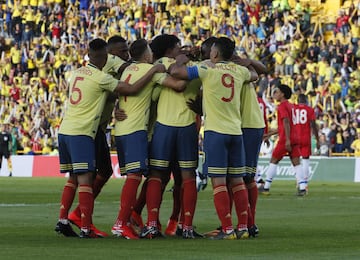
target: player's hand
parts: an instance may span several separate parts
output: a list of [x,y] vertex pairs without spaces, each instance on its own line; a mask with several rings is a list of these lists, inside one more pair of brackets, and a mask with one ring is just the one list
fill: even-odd
[[123,121],[123,120],[127,119],[127,115],[123,109],[119,108],[117,108],[116,110],[115,108],[114,116],[115,114],[115,119],[119,121]]
[[166,69],[164,65],[162,64],[157,64],[152,67],[152,68],[155,72],[156,73],[162,73],[166,72]]
[[194,99],[190,99],[186,102],[188,107],[194,112],[195,112],[196,114],[203,115],[202,106],[202,101],[200,96],[198,96],[200,95],[196,96],[195,101]]
[[200,58],[200,47],[196,46],[194,46],[190,48],[190,52],[189,54],[190,58],[194,59],[195,60],[199,60]]
[[268,138],[267,138],[265,139],[264,140],[265,145],[266,143],[267,148],[271,147],[270,146],[270,142]]
[[286,150],[290,153],[292,150],[291,144],[290,140],[286,140],[285,146]]
[[176,56],[176,63],[179,65],[183,65],[185,64],[190,60],[189,57],[184,54],[179,54],[181,55]]

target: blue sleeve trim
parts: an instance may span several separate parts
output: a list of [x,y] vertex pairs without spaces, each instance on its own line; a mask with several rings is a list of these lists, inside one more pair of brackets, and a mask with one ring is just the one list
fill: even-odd
[[196,66],[189,66],[188,68],[187,66],[187,71],[189,80],[191,80],[199,78],[199,75],[198,70]]

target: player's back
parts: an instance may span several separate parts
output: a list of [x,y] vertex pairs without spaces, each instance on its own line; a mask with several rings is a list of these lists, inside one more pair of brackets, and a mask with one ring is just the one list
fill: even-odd
[[245,82],[250,80],[250,73],[247,68],[241,66],[230,62],[222,62],[216,64],[214,68],[210,68],[203,65],[198,66],[199,76],[203,84],[203,99],[204,121],[204,129],[205,131],[209,130],[225,134],[231,134],[238,135],[242,134],[241,127],[241,114],[240,110],[241,106],[241,98],[240,100],[241,91]]
[[290,129],[290,138],[291,144],[299,144],[299,137],[298,130],[295,123],[295,117],[294,115],[295,105],[287,101],[289,100],[284,100],[278,105],[277,114],[278,122],[279,142],[281,143],[285,143],[286,141],[285,128],[284,129],[283,119],[288,117]]
[[304,104],[296,104],[298,105],[294,105],[293,116],[294,123],[296,128],[299,135],[299,142],[302,144],[309,144],[311,141],[311,121],[315,119],[315,115],[314,110],[310,107]]
[[101,71],[91,64],[88,65],[75,70],[70,77],[69,84],[69,96],[67,109],[59,130],[60,133],[70,135],[87,135],[94,137],[96,133],[100,118],[107,96],[107,91],[112,91],[116,88],[118,81],[111,76]]
[[242,128],[254,128],[259,129],[265,127],[264,116],[264,110],[265,108],[262,103],[258,103],[257,95],[255,90],[255,86],[251,83],[245,83],[241,91],[241,108],[240,106],[242,121]]
[[[127,115],[127,119],[123,121],[117,121],[115,127],[115,135],[123,135],[132,133],[136,131],[143,130],[147,130],[147,128],[149,117],[149,113],[152,93],[154,84],[161,84],[166,77],[166,73],[155,73],[152,79],[140,92],[133,96],[121,96],[119,100],[120,108],[124,109],[124,110]],[[121,77],[121,81],[124,81],[130,84],[132,84],[143,77],[153,66],[152,64],[144,63],[133,63],[125,69]]]
[[[189,82],[183,92],[177,92],[170,88],[162,87],[161,92],[159,98],[157,116],[157,121],[165,125],[172,126],[179,126],[177,127],[187,126],[194,123],[196,117],[194,112],[190,110],[186,103],[190,99],[194,99],[198,93],[201,85],[201,80],[196,79]],[[155,62],[163,64],[167,70],[170,65],[176,62],[175,59],[164,57]],[[187,64],[191,66],[191,63]]]
[[107,62],[106,63],[102,70],[104,72],[111,75],[116,78],[118,77],[118,71],[121,66],[125,63],[125,61],[118,57],[114,55],[110,54],[108,54]]

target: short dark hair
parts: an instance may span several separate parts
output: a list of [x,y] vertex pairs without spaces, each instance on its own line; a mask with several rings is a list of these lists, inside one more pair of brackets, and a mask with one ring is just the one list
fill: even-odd
[[108,40],[108,44],[124,43],[126,43],[126,40],[122,37],[118,35],[117,35],[110,37]]
[[89,49],[95,51],[101,50],[105,48],[106,48],[107,44],[108,43],[104,40],[100,38],[97,38],[93,40],[89,43]]
[[152,40],[150,44],[150,48],[152,49],[154,57],[154,59],[158,59],[164,57],[165,53],[170,49],[173,49],[180,41],[180,39],[174,35],[164,34],[157,36]]
[[280,84],[278,87],[279,90],[283,93],[285,98],[287,99],[291,99],[290,98],[292,94],[292,91],[290,87],[284,84]]
[[298,103],[305,104],[307,103],[307,100],[306,95],[301,93],[301,94],[298,95]]
[[215,46],[219,51],[223,59],[227,60],[231,60],[230,59],[234,53],[235,47],[235,42],[226,37],[218,37],[214,43]]
[[203,56],[205,55],[204,51],[205,53],[205,49],[207,49],[211,48],[211,47],[215,42],[217,39],[217,37],[212,36],[208,38],[201,44],[201,55]]
[[138,60],[139,60],[147,49],[148,44],[146,40],[144,39],[138,39],[140,40],[135,40],[130,46],[129,51],[132,58],[133,59],[137,61]]
[[215,42],[218,38],[213,36],[210,37],[203,41],[204,42],[200,45],[203,47],[211,47]]

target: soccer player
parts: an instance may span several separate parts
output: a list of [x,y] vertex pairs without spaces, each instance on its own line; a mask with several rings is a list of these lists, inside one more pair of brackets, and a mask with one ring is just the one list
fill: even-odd
[[[254,178],[256,170],[260,148],[264,131],[267,132],[266,113],[266,106],[263,100],[257,96],[254,86],[250,83],[246,83],[242,89],[241,94],[241,100],[242,104],[241,107],[242,127],[245,152],[246,152],[245,163],[247,176],[243,177],[248,191],[249,204],[248,219],[248,224],[249,234],[254,237],[258,233],[258,229],[255,223],[255,212],[258,194],[257,187]],[[266,67],[260,62],[253,60],[240,58],[234,54],[231,60],[239,65],[242,65],[247,67],[252,66],[258,74],[266,73]],[[210,55],[211,46],[216,39],[214,36],[205,41],[201,47],[202,58],[207,59]],[[230,202],[230,209],[233,207],[231,187],[228,187]],[[211,42],[210,46],[207,41]]]
[[[192,224],[197,199],[196,178],[195,168],[197,168],[198,154],[198,138],[195,121],[196,114],[188,108],[186,101],[196,96],[199,91],[201,85],[200,81],[194,81],[189,83],[184,92],[180,93],[168,88],[162,88],[159,98],[157,109],[157,117],[152,138],[150,150],[150,175],[148,180],[146,201],[148,212],[148,220],[140,235],[143,238],[151,238],[161,235],[158,225],[159,208],[160,208],[162,193],[162,179],[166,178],[170,173],[170,168],[172,163],[178,163],[181,171],[182,185],[183,190],[181,200],[183,204],[184,219],[183,228],[183,238],[194,238],[194,232]],[[166,68],[175,63],[175,58],[180,52],[180,40],[174,35],[162,34],[153,39],[150,45],[153,51],[157,63],[164,64]]]
[[[113,234],[129,239],[137,239],[130,227],[127,225],[130,220],[131,211],[136,201],[137,190],[143,175],[147,171],[148,151],[148,135],[147,130],[151,100],[154,85],[157,84],[171,88],[175,91],[183,91],[187,82],[183,80],[178,80],[173,78],[165,73],[159,74],[154,75],[150,82],[137,95],[131,96],[122,96],[120,99],[120,106],[126,113],[127,119],[123,121],[117,121],[115,125],[115,135],[120,171],[122,174],[127,176],[120,198],[121,204],[117,219],[112,229]],[[132,83],[142,77],[152,68],[153,56],[150,47],[145,39],[141,39],[133,42],[130,47],[130,53],[134,63],[125,69],[121,79],[126,82]]]
[[277,172],[277,165],[284,156],[288,154],[294,168],[297,180],[299,180],[299,190],[297,195],[302,196],[306,195],[306,188],[304,172],[300,163],[300,158],[301,154],[297,130],[294,123],[295,123],[293,116],[294,106],[288,102],[292,94],[292,90],[286,85],[282,84],[272,90],[272,94],[273,98],[280,103],[277,109],[278,130],[269,131],[267,137],[272,135],[278,133],[278,142],[272,153],[269,167],[266,173],[266,179],[263,188],[259,191],[265,195],[269,195],[271,184]]
[[4,123],[0,125],[0,169],[1,171],[3,156],[6,160],[7,158],[9,173],[9,177],[13,176],[12,175],[12,169],[11,154],[10,149],[12,141],[12,137],[10,133],[9,134],[9,129],[7,128],[8,124]]
[[248,83],[242,88],[241,97],[241,107],[242,127],[245,152],[246,152],[245,161],[246,171],[247,175],[243,178],[248,192],[249,205],[248,218],[249,235],[255,237],[258,232],[257,227],[255,224],[255,216],[258,193],[257,186],[254,177],[257,169],[258,159],[264,131],[266,125],[264,120],[264,112],[261,108],[260,104],[258,101],[256,92],[253,84]]
[[[235,47],[235,43],[226,37],[219,37],[211,47],[210,57],[211,61],[215,64],[213,68],[203,65],[199,65],[190,67],[182,66],[173,66],[170,73],[176,77],[190,80],[200,78],[203,85],[204,136],[204,149],[205,157],[204,172],[210,176],[212,181],[215,207],[222,226],[222,230],[213,239],[243,239],[249,236],[247,228],[247,215],[248,201],[247,190],[242,177],[245,176],[245,156],[242,132],[241,127],[241,116],[240,111],[241,105],[240,94],[243,87],[244,83],[256,80],[258,76],[256,72],[250,71],[246,68],[238,65],[229,61],[233,54]],[[232,223],[229,196],[227,186],[227,176],[231,188],[238,219],[238,224],[235,232]]]
[[132,85],[119,81],[108,74],[101,71],[107,61],[107,52],[106,48],[107,44],[104,40],[97,38],[89,43],[89,64],[74,71],[70,77],[69,82],[69,103],[59,130],[59,146],[60,168],[61,173],[65,173],[69,172],[69,177],[62,194],[59,216],[59,220],[55,228],[57,232],[67,236],[73,237],[78,235],[72,229],[69,223],[68,214],[74,199],[77,187],[79,187],[79,201],[81,213],[81,225],[80,238],[94,238],[98,236],[91,231],[92,215],[94,203],[93,190],[92,186],[95,169],[95,145],[94,140],[99,124],[100,118],[106,99],[108,92],[114,92],[118,95],[128,95],[133,94],[140,90],[151,77],[157,72],[164,72],[164,66],[154,66],[146,76]]
[[[96,174],[93,181],[93,191],[94,199],[98,196],[104,186],[111,176],[113,172],[110,154],[109,146],[106,139],[106,130],[112,115],[117,97],[115,94],[109,93],[102,113],[97,133],[95,138],[96,166]],[[120,36],[113,36],[108,40],[107,45],[108,56],[106,64],[101,70],[111,75],[115,78],[119,80],[123,71],[130,63],[126,62],[129,58],[128,46],[126,40]],[[70,222],[77,226],[79,228],[81,228],[81,213],[80,208],[78,205],[68,216]],[[91,229],[96,235],[104,237],[108,234],[96,228],[95,225],[91,224]]]
[[[309,169],[310,165],[309,164],[310,160],[309,160],[311,153],[311,139],[312,133],[315,137],[317,150],[320,148],[319,143],[318,127],[317,127],[315,114],[314,109],[307,105],[306,95],[302,94],[299,94],[298,99],[298,103],[294,109],[294,115],[293,115],[299,136],[300,154],[301,152],[303,170],[304,172],[304,180],[306,187],[307,192],[308,190]],[[300,184],[298,181],[298,185]]]

